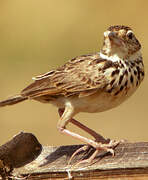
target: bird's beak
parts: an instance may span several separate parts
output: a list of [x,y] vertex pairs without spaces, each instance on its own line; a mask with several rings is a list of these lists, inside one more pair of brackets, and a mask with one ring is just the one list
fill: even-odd
[[108,37],[112,45],[115,45],[119,47],[119,46],[123,46],[124,44],[121,38],[119,38],[116,32],[106,31],[104,34],[105,37]]
[[109,32],[108,35],[109,38],[112,39],[117,38],[117,34],[114,32]]

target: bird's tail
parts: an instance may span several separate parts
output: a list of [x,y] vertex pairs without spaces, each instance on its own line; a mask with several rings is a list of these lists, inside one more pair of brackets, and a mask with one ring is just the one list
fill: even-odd
[[14,96],[13,96],[3,101],[0,101],[0,107],[3,107],[4,106],[16,104],[25,100],[29,98],[25,97],[21,96],[23,95],[16,95]]

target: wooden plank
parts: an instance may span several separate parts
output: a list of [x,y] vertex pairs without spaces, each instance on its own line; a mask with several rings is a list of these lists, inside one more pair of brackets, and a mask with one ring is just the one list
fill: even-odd
[[57,147],[48,146],[44,146],[42,151],[38,158],[30,163],[22,167],[13,170],[13,176],[18,176],[22,175],[24,176],[29,175],[27,179],[58,179],[58,180],[66,178],[66,179],[70,179],[70,176],[80,180],[85,179],[113,179],[117,178],[118,180],[121,179],[131,180],[132,179],[137,180],[148,179],[148,142],[138,142],[136,143],[123,143],[118,145],[115,149],[115,156],[108,155],[104,156],[104,152],[100,152],[100,153],[95,159],[92,164],[81,164],[78,166],[74,166],[77,162],[88,157],[92,154],[93,150],[92,148],[86,153],[83,152],[78,154],[73,160],[70,165],[67,164],[69,159],[75,150],[81,147],[82,145],[63,146]]

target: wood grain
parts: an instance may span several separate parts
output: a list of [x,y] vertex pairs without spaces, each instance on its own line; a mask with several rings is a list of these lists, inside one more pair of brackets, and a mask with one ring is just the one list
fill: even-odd
[[86,153],[83,152],[78,154],[75,158],[71,163],[71,165],[67,164],[70,157],[76,149],[80,148],[83,145],[62,146],[58,147],[44,146],[42,152],[37,159],[30,163],[20,168],[14,169],[13,174],[14,176],[18,176],[22,175],[24,176],[29,175],[28,178],[29,179],[70,179],[70,175],[74,179],[80,180],[85,179],[121,179],[132,180],[130,179],[139,180],[148,179],[148,142],[139,142],[135,143],[123,143],[117,146],[115,150],[115,156],[107,155],[103,152],[101,152],[92,164],[81,164],[78,166],[74,165],[82,159],[89,157],[93,151],[93,149],[91,149]]

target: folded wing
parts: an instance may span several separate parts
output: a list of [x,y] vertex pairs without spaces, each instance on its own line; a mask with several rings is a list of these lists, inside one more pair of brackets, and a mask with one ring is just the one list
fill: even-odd
[[87,96],[96,92],[98,89],[103,88],[107,85],[109,81],[104,72],[105,67],[109,60],[101,59],[98,54],[95,55],[81,56],[73,59],[62,66],[56,70],[48,72],[48,73],[38,76],[35,78],[35,81],[22,91],[21,94],[28,97],[33,98],[45,95],[58,96],[60,95],[69,96],[76,94],[78,94],[80,97]]

